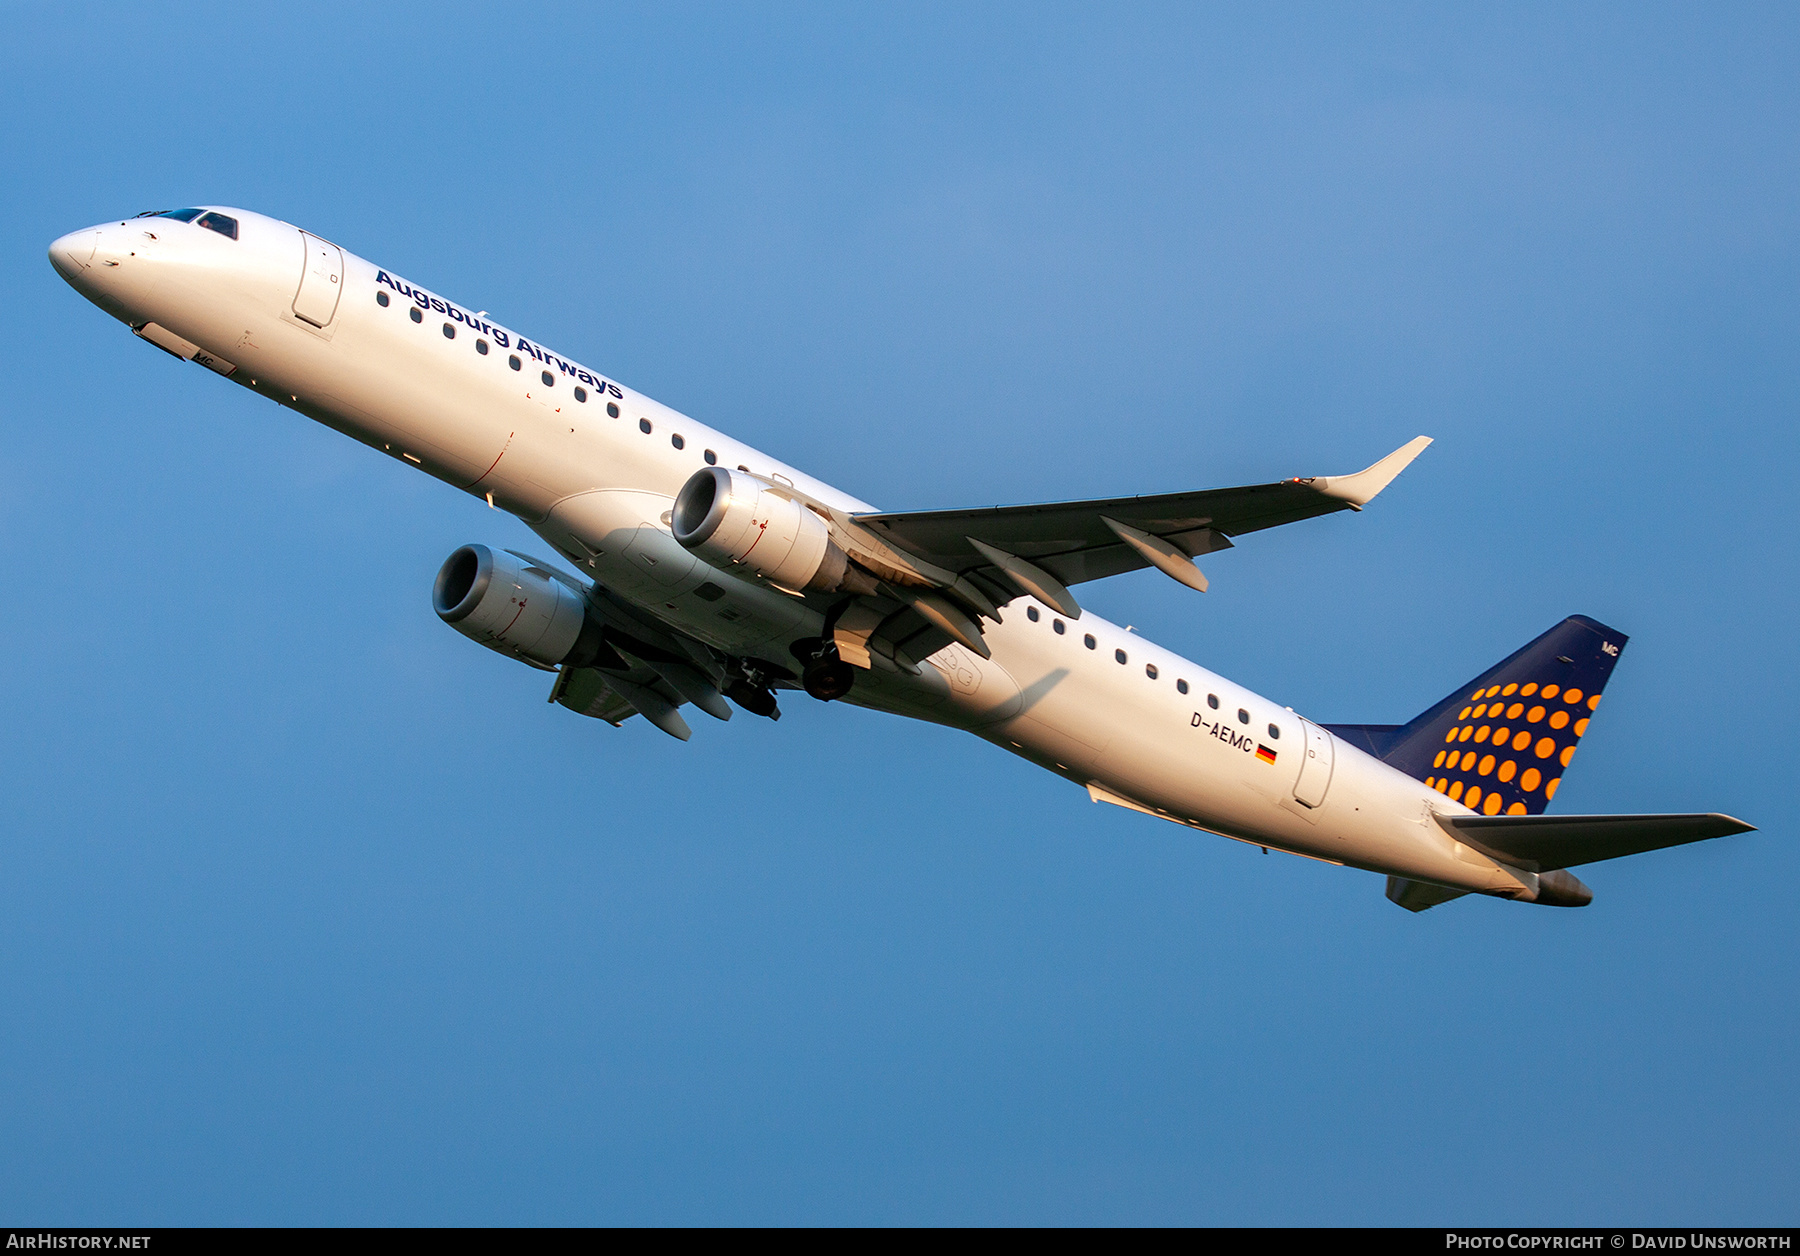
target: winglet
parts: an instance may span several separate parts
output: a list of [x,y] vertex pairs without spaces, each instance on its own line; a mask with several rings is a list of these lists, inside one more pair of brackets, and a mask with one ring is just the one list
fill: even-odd
[[1364,470],[1353,474],[1327,477],[1316,477],[1310,481],[1312,487],[1323,494],[1346,501],[1355,509],[1359,510],[1376,496],[1432,442],[1432,438],[1419,436]]

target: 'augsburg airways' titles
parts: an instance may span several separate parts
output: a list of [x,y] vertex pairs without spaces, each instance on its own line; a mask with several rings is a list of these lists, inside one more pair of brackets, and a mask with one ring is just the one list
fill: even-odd
[[391,276],[383,270],[378,272],[377,281],[415,302],[421,310],[430,310],[490,336],[499,347],[515,349],[548,366],[553,365],[561,371],[616,398],[623,399],[623,393],[619,386],[541,347],[534,345],[525,338],[488,322],[480,316],[463,312],[451,302]]

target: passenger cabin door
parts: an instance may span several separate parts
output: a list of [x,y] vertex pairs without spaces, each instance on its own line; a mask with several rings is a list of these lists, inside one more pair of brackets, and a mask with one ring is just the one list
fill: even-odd
[[305,256],[300,284],[292,308],[297,318],[322,329],[332,321],[342,291],[344,266],[342,252],[336,245],[301,231]]
[[1320,727],[1302,718],[1300,722],[1306,736],[1300,772],[1293,791],[1295,801],[1309,808],[1317,808],[1323,804],[1330,782],[1334,765],[1334,744],[1331,735]]

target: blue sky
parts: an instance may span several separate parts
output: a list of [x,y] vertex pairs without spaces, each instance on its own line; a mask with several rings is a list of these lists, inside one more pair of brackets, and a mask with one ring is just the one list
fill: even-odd
[[[7,6],[0,262],[13,349],[1,364],[0,541],[12,576],[0,728],[0,1220],[25,1223],[571,1223],[606,1222],[1795,1223],[1796,1107],[1794,519],[1800,20],[1788,6],[1007,7],[333,6],[179,10],[24,2]],[[436,565],[463,541],[524,545],[524,526],[138,342],[62,284],[43,256],[51,237],[110,216],[200,201],[244,205],[303,224],[890,510],[1147,492],[1353,470],[1422,431],[1438,441],[1372,509],[1257,536],[1210,563],[1204,597],[1147,572],[1083,590],[1093,608],[1323,721],[1402,721],[1572,611],[1633,636],[1556,808],[1566,811],[1729,810],[1760,833],[1582,870],[1597,900],[1581,912],[1466,900],[1414,917],[1384,901],[1380,878],[1253,850],[1119,810],[966,736],[790,696],[783,721],[702,722],[689,744],[547,708],[542,678],[445,630],[427,604]]]

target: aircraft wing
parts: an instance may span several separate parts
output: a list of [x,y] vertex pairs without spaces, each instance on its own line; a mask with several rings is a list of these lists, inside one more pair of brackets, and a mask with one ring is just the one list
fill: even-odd
[[1349,475],[1297,478],[1266,484],[1150,496],[928,512],[859,514],[853,520],[890,546],[948,572],[976,580],[997,604],[1027,592],[1068,613],[1079,615],[1064,587],[1154,565],[1189,586],[1204,590],[1206,583],[1191,558],[1231,546],[1231,537],[1347,509],[1358,510],[1390,483],[1431,441],[1422,435],[1361,472]]
[[[601,585],[591,584],[533,556],[515,550],[507,551],[579,594],[601,626],[599,644],[586,665],[562,665],[548,700],[615,726],[638,713],[664,732],[685,742],[692,732],[678,708],[688,703],[723,721],[733,714],[723,695],[729,690],[758,710],[754,686],[747,688],[728,675],[719,657],[709,647],[665,622],[647,615]],[[758,713],[780,718],[771,693],[762,693],[768,707]]]
[[607,683],[607,676],[598,668],[568,669],[565,679],[553,689],[551,700],[559,703],[580,714],[599,719],[616,726],[632,716],[639,714],[639,709]]

